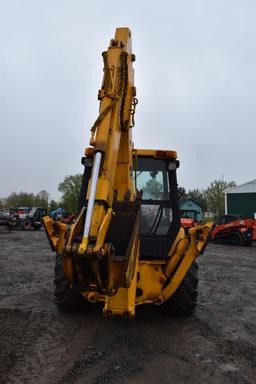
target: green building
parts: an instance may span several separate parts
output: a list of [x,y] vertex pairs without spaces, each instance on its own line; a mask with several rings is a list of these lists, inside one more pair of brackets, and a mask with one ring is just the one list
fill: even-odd
[[238,214],[243,215],[249,218],[256,217],[256,179],[251,181],[224,191],[225,195],[225,214]]

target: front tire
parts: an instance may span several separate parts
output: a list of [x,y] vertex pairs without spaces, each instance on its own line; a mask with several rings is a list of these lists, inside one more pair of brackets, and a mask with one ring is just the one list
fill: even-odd
[[60,255],[56,255],[55,272],[55,277],[54,281],[55,287],[55,302],[60,310],[69,312],[75,310],[84,309],[89,306],[89,304],[82,295],[80,290],[72,287],[71,283],[67,277],[65,276],[64,271],[62,264]]
[[196,261],[194,261],[188,271],[180,285],[174,294],[167,300],[163,303],[161,307],[164,312],[165,313],[172,316],[186,317],[192,315],[194,312],[197,304],[198,288],[198,281],[199,283],[198,274],[198,266]]

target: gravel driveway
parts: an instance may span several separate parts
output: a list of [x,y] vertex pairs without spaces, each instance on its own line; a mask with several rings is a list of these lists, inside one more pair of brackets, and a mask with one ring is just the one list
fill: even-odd
[[4,228],[0,228],[0,384],[80,384],[117,384],[121,383],[142,384],[195,384],[200,383],[215,384],[248,383],[255,384],[256,380],[256,246],[244,247],[218,246],[210,244],[199,262],[200,286],[199,303],[195,315],[186,319],[164,317],[156,308],[146,306],[138,308],[135,321],[131,322],[120,319],[110,320],[104,319],[99,308],[94,308],[88,312],[69,314],[59,312],[54,304],[53,285],[54,256],[43,231],[14,231],[8,234]]

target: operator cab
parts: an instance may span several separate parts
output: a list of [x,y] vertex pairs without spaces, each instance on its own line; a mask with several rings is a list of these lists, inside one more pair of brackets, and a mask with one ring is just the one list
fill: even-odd
[[176,169],[179,164],[175,157],[165,157],[147,156],[147,152],[154,152],[154,155],[159,152],[164,154],[169,153],[174,154],[170,151],[141,151],[143,154],[138,153],[134,160],[134,176],[135,188],[142,196],[141,211],[140,234],[140,258],[149,260],[166,259],[171,245],[176,237],[180,227],[179,207],[178,203],[177,186]]
[[237,214],[224,214],[219,216],[217,223],[219,225],[223,225],[228,224],[235,221],[240,220],[242,220],[246,218],[245,216]]
[[190,209],[191,210],[186,210],[180,209],[180,217],[186,219],[191,219],[195,221],[197,221],[198,217],[199,211],[194,210]]

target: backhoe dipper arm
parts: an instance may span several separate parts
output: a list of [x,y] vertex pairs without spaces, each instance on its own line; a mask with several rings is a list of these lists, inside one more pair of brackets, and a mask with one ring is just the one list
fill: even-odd
[[131,50],[131,31],[127,28],[117,28],[115,38],[110,41],[110,45],[107,51],[103,52],[104,70],[104,75],[102,85],[98,95],[100,102],[100,113],[91,130],[91,136],[90,143],[94,148],[94,160],[91,180],[87,196],[88,201],[82,243],[79,248],[80,255],[85,252],[89,243],[89,236],[98,237],[99,230],[106,213],[106,206],[112,208],[114,192],[118,200],[123,200],[125,196],[130,195],[131,200],[135,199],[132,181],[132,148],[131,119],[133,108],[133,101],[135,96],[133,61],[136,59]]

